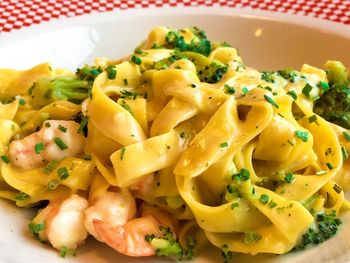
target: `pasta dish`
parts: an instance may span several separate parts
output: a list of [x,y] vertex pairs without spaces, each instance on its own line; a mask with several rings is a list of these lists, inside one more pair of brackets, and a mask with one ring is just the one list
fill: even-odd
[[178,30],[158,26],[150,32],[148,38],[140,44],[130,56],[117,60],[98,57],[93,65],[87,65],[74,72],[63,69],[53,69],[47,62],[26,70],[0,69],[0,197],[14,201],[18,207],[40,207],[37,215],[28,225],[30,234],[40,241],[48,243],[58,250],[61,256],[75,255],[77,249],[90,235],[123,254],[136,257],[151,256],[172,256],[180,260],[191,260],[200,248],[210,245],[217,247],[227,263],[237,253],[261,253],[282,254],[303,249],[327,240],[337,233],[341,224],[339,214],[350,206],[344,195],[350,184],[350,174],[348,154],[350,147],[350,103],[347,70],[340,61],[327,61],[323,69],[304,64],[300,71],[289,68],[271,72],[256,70],[245,65],[236,49],[225,42],[210,42],[204,31],[195,27]]

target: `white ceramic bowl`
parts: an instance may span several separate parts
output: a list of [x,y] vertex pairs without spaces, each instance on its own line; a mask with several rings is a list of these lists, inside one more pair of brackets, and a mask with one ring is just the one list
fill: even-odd
[[[95,14],[55,21],[13,32],[0,34],[0,68],[27,68],[45,61],[51,62],[53,66],[74,69],[86,63],[91,63],[96,56],[119,58],[131,52],[138,43],[146,37],[151,28],[161,25],[180,28],[194,25],[206,30],[211,40],[226,41],[238,48],[245,64],[263,70],[274,70],[286,67],[300,68],[303,63],[320,66],[328,59],[340,60],[350,67],[349,47],[350,43],[350,30],[349,26],[307,17],[244,9],[212,8],[190,8],[186,7],[123,11],[117,11],[101,14]],[[34,240],[28,235],[27,224],[34,214],[32,210],[18,209],[8,202],[0,200],[0,262],[52,263],[61,262],[92,262],[96,263],[117,262],[167,262],[171,260],[156,258],[138,259],[122,256],[105,245],[89,239],[84,247],[79,249],[77,258],[61,259],[53,249]],[[300,253],[294,253],[277,257],[262,255],[254,257],[248,256],[239,256],[235,262],[344,262],[350,261],[350,226],[345,223],[341,232],[334,238],[316,247]],[[196,260],[199,262],[218,262],[222,260],[209,249]]]

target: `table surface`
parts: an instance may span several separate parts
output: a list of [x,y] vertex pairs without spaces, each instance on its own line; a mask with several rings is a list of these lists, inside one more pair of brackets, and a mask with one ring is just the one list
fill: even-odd
[[9,32],[54,19],[76,16],[97,12],[105,12],[118,9],[122,10],[129,9],[154,8],[161,7],[194,6],[214,6],[232,8],[241,8],[266,10],[274,12],[296,14],[314,17],[349,25],[350,23],[350,0],[120,0],[116,1],[110,0],[0,0],[0,32]]

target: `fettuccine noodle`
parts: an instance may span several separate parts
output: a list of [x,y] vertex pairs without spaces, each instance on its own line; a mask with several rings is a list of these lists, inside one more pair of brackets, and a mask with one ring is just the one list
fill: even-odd
[[[292,82],[277,73],[270,77],[254,69],[245,67],[236,49],[223,44],[212,43],[209,52],[188,48],[203,40],[203,32],[190,29],[174,31],[164,27],[154,29],[132,56],[116,61],[100,58],[87,74],[80,78],[78,85],[90,85],[89,94],[82,98],[52,98],[53,91],[40,93],[38,84],[43,78],[51,81],[58,78],[79,78],[72,72],[52,68],[46,63],[25,71],[0,69],[0,143],[1,164],[0,169],[0,196],[13,201],[20,207],[31,207],[49,200],[49,208],[45,208],[46,213],[55,207],[61,207],[56,214],[68,209],[76,220],[87,223],[87,208],[97,207],[101,198],[110,194],[123,194],[130,210],[122,226],[148,213],[162,222],[153,212],[139,212],[150,204],[177,223],[169,224],[176,242],[182,246],[183,257],[189,235],[195,239],[197,246],[211,244],[223,250],[225,255],[231,252],[285,254],[301,243],[303,234],[315,225],[319,214],[338,216],[343,209],[349,207],[343,192],[349,188],[349,160],[342,157],[342,151],[350,148],[350,142],[342,137],[346,130],[327,121],[313,112],[313,98],[321,94],[319,83],[328,83],[325,71],[305,64]],[[51,233],[56,221],[41,215],[32,220],[32,233],[43,240],[47,240],[55,247],[66,252],[84,242],[88,232],[114,248],[112,237],[106,238],[103,229],[96,220],[92,221],[93,230],[81,229],[76,242],[57,241],[56,233]],[[138,254],[125,250],[124,254],[138,256],[158,254],[164,248],[150,241],[150,254]],[[63,200],[73,196],[84,199],[79,206]],[[187,47],[171,46],[171,38],[178,37]],[[305,85],[311,86],[311,91],[305,92]],[[152,234],[157,237],[157,231],[143,234]],[[159,232],[158,238],[166,240]]]

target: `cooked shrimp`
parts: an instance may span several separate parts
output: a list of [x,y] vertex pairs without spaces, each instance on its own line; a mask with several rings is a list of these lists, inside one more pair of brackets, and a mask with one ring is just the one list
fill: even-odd
[[56,201],[51,203],[45,208],[39,212],[37,216],[33,219],[32,223],[37,224],[45,223],[44,230],[38,233],[41,240],[45,241],[49,241],[54,248],[59,249],[65,247],[69,249],[75,249],[79,245],[83,243],[87,237],[88,233],[84,226],[84,219],[85,217],[84,212],[88,206],[88,201],[84,198],[77,195],[72,195],[64,200]]
[[144,194],[150,194],[153,189],[155,178],[154,174],[148,174],[144,176],[143,176],[140,178],[133,184],[130,187],[131,190],[134,191]]
[[98,220],[94,220],[94,224],[96,231],[101,237],[103,241],[114,249],[123,254],[130,256],[140,257],[141,256],[151,256],[155,254],[155,250],[150,243],[145,240],[145,236],[148,234],[153,234],[156,236],[162,235],[159,228],[159,223],[155,220],[153,216],[144,216],[146,217],[136,218],[131,220],[124,225],[113,227],[106,223],[102,221]]
[[14,164],[24,169],[31,169],[40,166],[43,162],[55,160],[60,160],[67,157],[71,157],[75,156],[83,151],[84,143],[84,136],[80,133],[78,133],[79,124],[73,121],[55,120],[46,120],[40,130],[40,131],[34,133],[21,140],[12,141],[10,145],[10,158]]
[[135,217],[136,213],[136,206],[134,198],[128,193],[124,192],[107,192],[107,193],[99,197],[94,204],[85,211],[85,220],[84,224],[88,232],[98,240],[102,242],[103,241],[100,236],[96,232],[94,224],[94,220],[100,220],[113,227],[120,225],[124,225],[128,221]]
[[151,256],[155,254],[155,248],[150,243],[145,240],[145,235],[153,235],[157,237],[162,235],[160,228],[160,226],[169,227],[174,230],[174,226],[170,215],[156,208],[148,210],[146,215],[139,218],[135,218],[127,222],[125,225],[113,226],[107,223],[97,219],[93,221],[94,226],[97,233],[100,236],[101,240],[119,252],[126,255],[135,257],[146,256]]

